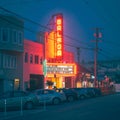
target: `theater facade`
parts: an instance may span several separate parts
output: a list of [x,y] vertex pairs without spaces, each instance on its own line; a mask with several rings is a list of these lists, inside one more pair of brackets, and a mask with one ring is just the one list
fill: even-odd
[[[74,55],[73,53],[69,51],[65,51],[64,46],[64,36],[63,32],[64,28],[63,21],[63,15],[61,14],[56,14],[52,16],[50,27],[49,25],[50,30],[45,32],[44,35],[42,34],[44,37],[45,38],[41,41],[43,42],[34,42],[29,40],[25,40],[24,45],[24,88],[37,89],[44,88],[48,88],[47,82],[50,81],[53,83],[52,87],[56,86],[58,88],[68,88],[75,87],[75,80],[77,72],[77,66],[74,59]],[[28,60],[26,63],[26,59]],[[40,41],[42,40],[37,40]]]

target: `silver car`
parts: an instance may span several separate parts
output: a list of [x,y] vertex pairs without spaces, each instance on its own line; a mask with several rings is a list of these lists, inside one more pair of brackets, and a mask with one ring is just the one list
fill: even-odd
[[59,93],[54,90],[46,89],[38,89],[32,92],[35,93],[37,96],[40,104],[46,103],[47,104],[55,104],[53,105],[59,104],[64,101],[66,101],[66,97],[64,93]]
[[6,110],[11,109],[16,109],[16,108],[18,109],[19,108],[20,110],[21,106],[25,109],[32,109],[33,107],[38,105],[38,100],[36,95],[27,93],[28,92],[22,91],[8,91],[0,95],[0,110],[2,110],[6,108],[8,109]]

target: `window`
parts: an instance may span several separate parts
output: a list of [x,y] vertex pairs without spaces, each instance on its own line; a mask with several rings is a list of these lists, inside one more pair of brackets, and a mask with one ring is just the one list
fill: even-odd
[[4,92],[6,93],[2,94],[3,95],[0,97],[5,99],[13,97],[13,93],[11,92]]
[[9,40],[9,29],[7,28],[2,28],[1,31],[1,41],[4,42],[8,42]]
[[12,40],[14,44],[22,45],[23,41],[23,32],[16,30],[12,30]]
[[7,63],[7,67],[10,68],[11,64],[11,58],[13,58],[9,55],[6,56],[7,60],[6,58]]
[[29,62],[28,61],[28,53],[26,51],[25,56],[25,63]]
[[18,31],[14,30],[12,32],[12,40],[14,44],[17,44],[17,32]]
[[2,29],[0,27],[0,43],[2,40],[1,41],[2,38]]
[[54,92],[55,91],[48,90],[44,90],[44,94],[53,94]]
[[33,56],[34,55],[30,54],[30,63],[33,63]]
[[39,64],[39,56],[37,55],[35,55],[35,64]]
[[14,59],[13,62],[14,60],[13,64],[13,68],[16,68],[17,64],[17,57],[12,58]]
[[21,91],[15,91],[14,93],[14,97],[22,97],[26,96],[25,92]]
[[18,44],[22,45],[23,41],[23,33],[19,31],[18,34]]
[[4,54],[3,57],[3,67],[6,68],[16,68],[17,64],[17,59],[16,61],[17,57],[15,56]]
[[43,94],[41,90],[39,91],[37,91],[37,95]]

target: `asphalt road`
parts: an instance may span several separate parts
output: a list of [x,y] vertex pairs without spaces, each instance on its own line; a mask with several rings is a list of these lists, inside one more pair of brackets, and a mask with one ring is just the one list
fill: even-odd
[[17,111],[8,112],[6,116],[3,111],[1,114],[0,112],[0,120],[120,120],[120,94],[114,94],[116,95],[112,95],[95,98],[81,101],[78,101],[70,103],[64,103],[59,105],[53,106],[48,106],[45,108],[42,106],[41,106],[34,110],[24,111],[23,112],[19,111],[15,112]]

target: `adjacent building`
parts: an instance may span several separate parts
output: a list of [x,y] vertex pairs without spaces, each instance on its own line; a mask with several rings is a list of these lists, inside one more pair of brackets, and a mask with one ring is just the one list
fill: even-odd
[[44,82],[43,67],[44,53],[43,44],[39,43],[40,42],[36,42],[29,40],[24,40],[24,52],[23,57],[24,55],[23,60],[23,75],[24,85],[24,89],[37,89],[44,88]]
[[24,22],[20,19],[7,15],[0,15],[0,92],[1,92],[9,90],[17,90],[22,89],[23,83],[23,61],[24,43],[23,45],[24,37]]

